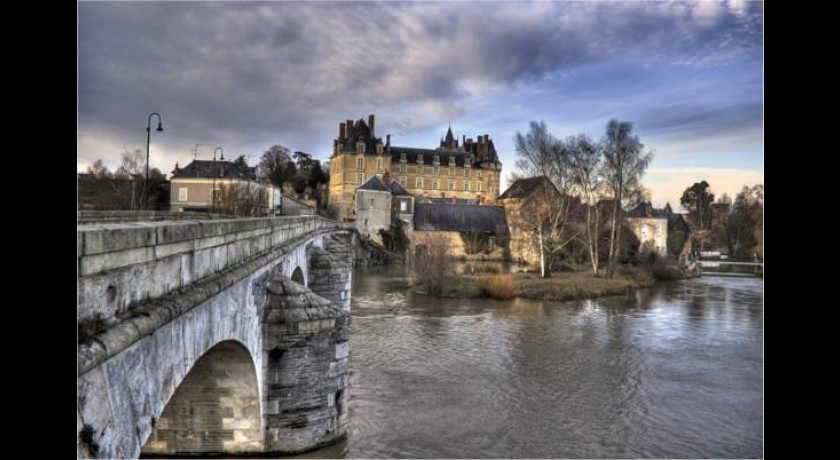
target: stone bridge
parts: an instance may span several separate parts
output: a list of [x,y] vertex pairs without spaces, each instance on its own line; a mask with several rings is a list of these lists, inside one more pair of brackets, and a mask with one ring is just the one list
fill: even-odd
[[347,368],[353,237],[352,227],[316,216],[276,218],[88,224],[77,226],[77,317],[79,325],[77,356],[77,453],[79,458],[134,458],[141,456],[290,453],[311,449],[337,440],[347,432]]

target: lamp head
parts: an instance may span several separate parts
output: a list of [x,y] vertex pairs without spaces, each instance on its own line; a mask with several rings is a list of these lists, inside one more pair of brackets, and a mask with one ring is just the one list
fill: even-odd
[[158,126],[156,130],[156,131],[161,132],[165,130],[162,127],[162,123],[163,122],[159,121]]

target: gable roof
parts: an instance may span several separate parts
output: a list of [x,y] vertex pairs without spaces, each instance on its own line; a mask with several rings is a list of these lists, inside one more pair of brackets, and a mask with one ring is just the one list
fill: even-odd
[[390,184],[387,184],[390,189],[392,196],[412,196],[410,192],[409,192],[404,188],[396,181],[391,181]]
[[226,160],[210,161],[212,160],[194,160],[185,167],[173,172],[172,178],[219,178],[232,179],[253,180],[250,174],[250,171],[246,172],[235,164]]
[[526,198],[530,196],[541,186],[550,186],[556,190],[556,188],[545,176],[539,176],[535,177],[517,179],[498,199],[517,198]]
[[419,203],[415,205],[414,222],[415,231],[465,231],[488,232],[503,235],[509,234],[504,207],[500,206],[473,206],[446,204],[425,204]]
[[358,190],[367,190],[378,191],[391,192],[391,188],[375,175],[374,175],[364,183],[356,188]]
[[467,198],[445,197],[425,197],[420,201],[424,203],[439,204],[446,204],[469,205],[480,205],[480,198]]

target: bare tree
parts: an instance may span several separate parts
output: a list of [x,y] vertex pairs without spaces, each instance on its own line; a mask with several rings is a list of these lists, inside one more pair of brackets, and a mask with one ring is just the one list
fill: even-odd
[[581,134],[567,139],[566,144],[571,152],[571,174],[573,181],[586,203],[586,219],[585,234],[593,273],[597,276],[599,271],[600,208],[597,204],[603,191],[603,178],[601,174],[601,164],[603,156],[602,146],[585,135]]
[[517,133],[514,139],[515,148],[518,156],[517,166],[527,177],[542,178],[543,182],[533,189],[533,193],[523,204],[521,223],[539,249],[541,276],[548,277],[553,258],[580,234],[580,229],[573,228],[570,218],[572,205],[575,201],[571,194],[573,183],[571,172],[571,153],[565,144],[552,136],[544,123],[531,121],[528,134]]
[[442,293],[444,281],[454,273],[454,260],[451,254],[451,249],[448,241],[444,238],[434,237],[427,235],[418,235],[415,241],[415,264],[414,262],[415,275],[420,283],[425,286],[431,295],[439,295]]
[[629,197],[628,192],[638,186],[640,180],[652,159],[652,152],[643,152],[644,146],[632,131],[632,123],[625,121],[618,121],[613,119],[608,123],[605,137],[602,142],[604,149],[603,173],[606,183],[612,191],[614,197],[608,269],[608,276],[613,275],[621,241],[621,233],[620,228],[623,222],[623,216],[622,201]]
[[145,169],[145,155],[140,149],[136,149],[132,153],[125,149],[121,156],[121,162],[115,173],[115,177],[122,180],[129,181],[131,189],[130,194],[130,209],[133,210],[141,209],[144,203],[146,202],[145,197],[148,192],[148,184],[138,185],[141,179]]
[[87,173],[92,175],[95,179],[109,178],[113,176],[101,159],[97,159],[95,162],[87,167]]
[[218,212],[229,215],[252,217],[260,216],[264,215],[268,207],[268,190],[264,187],[256,183],[236,181],[238,182],[223,183],[220,186]]

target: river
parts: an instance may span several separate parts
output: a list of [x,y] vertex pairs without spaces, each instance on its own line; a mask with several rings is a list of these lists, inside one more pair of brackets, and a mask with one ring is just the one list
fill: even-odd
[[576,302],[467,300],[439,299],[411,292],[408,279],[391,269],[387,272],[354,272],[350,368],[350,432],[346,440],[303,456],[307,458],[663,458],[754,458],[763,456],[763,281],[759,279],[705,278],[663,284],[626,296]]

